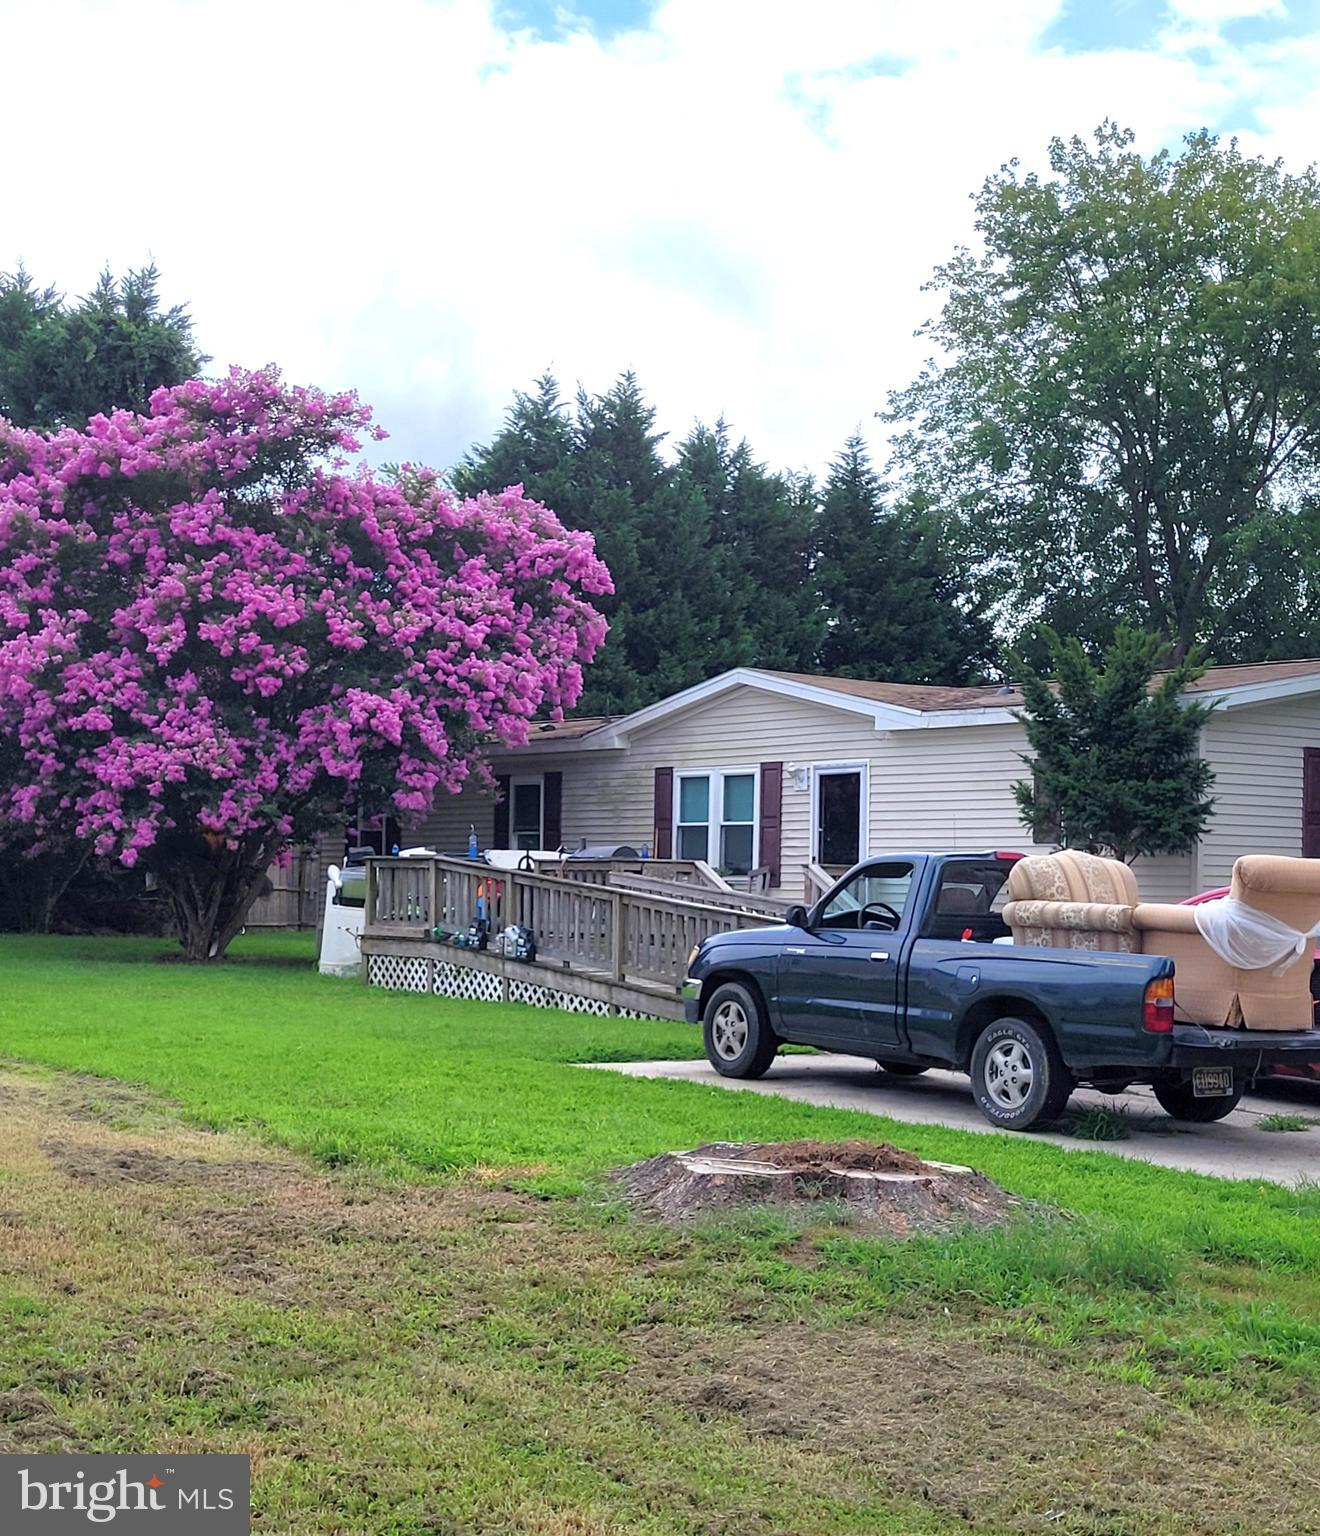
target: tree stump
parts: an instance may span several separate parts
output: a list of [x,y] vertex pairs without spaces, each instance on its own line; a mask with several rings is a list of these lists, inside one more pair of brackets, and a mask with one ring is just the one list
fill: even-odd
[[897,1236],[1003,1223],[1024,1204],[977,1171],[957,1165],[925,1161],[892,1146],[854,1141],[837,1143],[795,1142],[773,1144],[707,1143],[689,1151],[664,1153],[614,1173],[635,1211],[668,1223],[755,1205],[808,1210],[817,1205],[831,1219],[838,1219],[838,1205],[847,1206],[847,1219],[868,1230]]

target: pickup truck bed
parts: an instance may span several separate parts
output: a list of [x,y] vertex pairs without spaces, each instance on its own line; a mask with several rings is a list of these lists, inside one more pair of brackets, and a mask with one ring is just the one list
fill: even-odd
[[1007,930],[997,911],[1014,854],[989,853],[893,854],[866,861],[843,877],[811,910],[793,908],[782,925],[715,935],[694,951],[684,991],[689,1019],[702,1020],[708,1058],[726,1076],[751,1076],[763,1073],[784,1041],[870,1056],[896,1075],[913,1075],[935,1065],[968,1071],[979,1107],[991,1122],[1006,1129],[1027,1129],[1058,1118],[1074,1085],[1084,1081],[1114,1092],[1136,1082],[1150,1082],[1164,1108],[1179,1118],[1206,1122],[1230,1112],[1251,1080],[1266,1068],[1320,1059],[1320,1031],[1286,1034],[1208,1028],[1177,1020],[1175,966],[1166,956],[996,945]]

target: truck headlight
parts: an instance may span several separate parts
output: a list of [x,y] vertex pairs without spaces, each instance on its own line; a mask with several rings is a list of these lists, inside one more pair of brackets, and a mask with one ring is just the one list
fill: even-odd
[[694,944],[691,949],[688,955],[686,965],[688,970],[690,971],[694,960],[697,955],[700,948],[700,944]]

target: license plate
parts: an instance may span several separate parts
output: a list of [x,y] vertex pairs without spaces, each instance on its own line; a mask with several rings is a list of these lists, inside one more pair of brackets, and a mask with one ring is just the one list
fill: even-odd
[[1225,1096],[1233,1092],[1233,1074],[1231,1068],[1197,1068],[1192,1071],[1193,1098],[1204,1098]]

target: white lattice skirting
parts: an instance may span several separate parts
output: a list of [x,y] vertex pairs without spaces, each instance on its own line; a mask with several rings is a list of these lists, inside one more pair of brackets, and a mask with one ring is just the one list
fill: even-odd
[[388,989],[422,993],[429,991],[428,960],[418,957],[370,956],[368,963],[368,984]]
[[472,967],[465,967],[446,962],[437,962],[435,968],[432,989],[435,995],[457,998],[495,1002],[504,1001],[504,983],[501,977]]
[[491,1002],[507,1002],[574,1013],[639,1020],[658,1019],[663,1016],[616,1005],[602,999],[569,992],[538,983],[515,978],[511,980],[481,969],[447,960],[440,961],[419,957],[372,956],[368,957],[367,984],[385,989]]

